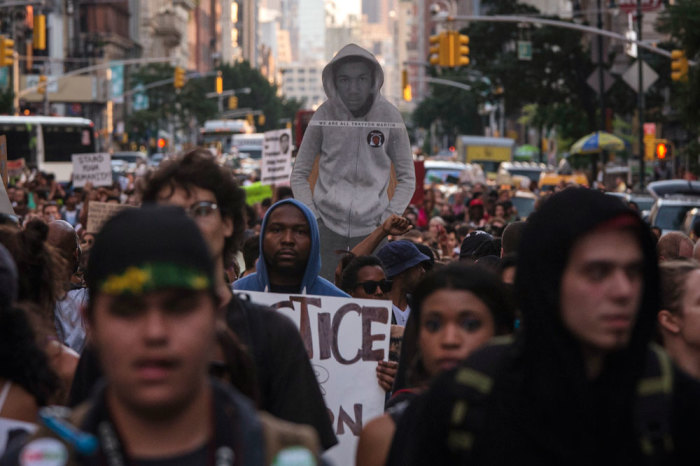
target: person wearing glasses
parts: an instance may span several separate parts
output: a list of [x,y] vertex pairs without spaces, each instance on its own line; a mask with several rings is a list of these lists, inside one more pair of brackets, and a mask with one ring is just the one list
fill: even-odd
[[295,432],[307,432],[290,440],[290,425],[257,413],[252,402],[233,389],[209,377],[217,343],[217,328],[221,312],[215,276],[216,272],[205,241],[196,225],[178,207],[150,205],[140,209],[127,209],[108,220],[97,236],[89,262],[86,279],[90,297],[86,309],[92,341],[104,369],[104,382],[75,410],[48,408],[40,411],[41,426],[20,446],[11,446],[3,465],[50,464],[91,465],[95,464],[126,465],[158,464],[163,465],[260,465],[272,463],[276,456],[281,464],[287,448],[293,448],[313,460],[318,450],[318,442],[312,428],[294,425]]
[[[248,348],[255,363],[257,380],[260,393],[260,408],[283,420],[310,425],[316,429],[324,449],[328,449],[337,443],[326,409],[325,404],[298,330],[289,319],[273,310],[244,301],[234,296],[225,278],[225,272],[238,248],[245,230],[243,211],[246,195],[238,186],[231,172],[219,166],[209,152],[204,149],[195,149],[179,158],[165,161],[149,179],[142,196],[144,202],[180,206],[194,220],[206,242],[215,265],[215,287],[226,322],[243,344]],[[85,376],[85,372],[96,371],[96,359],[93,351],[83,354],[83,359],[93,359],[92,368],[85,369],[74,384],[71,399],[73,406],[87,397],[97,375]]]
[[409,301],[409,295],[426,272],[425,266],[430,262],[430,258],[419,250],[414,243],[406,240],[400,240],[389,243],[381,248],[376,254],[383,264],[387,277],[393,281],[390,297],[392,301],[392,325],[405,326],[410,313]]
[[[343,270],[340,282],[340,288],[354,298],[367,299],[390,299],[389,294],[392,288],[392,281],[387,279],[382,263],[376,256],[363,255],[354,257]],[[389,392],[393,385],[398,366],[398,360],[390,360],[388,361],[378,361],[376,373],[379,385],[384,391]],[[392,343],[394,339],[392,334]]]
[[351,260],[343,270],[340,284],[340,288],[354,298],[369,299],[388,299],[388,294],[392,288],[392,281],[387,279],[384,270],[381,260],[374,256],[357,256]]

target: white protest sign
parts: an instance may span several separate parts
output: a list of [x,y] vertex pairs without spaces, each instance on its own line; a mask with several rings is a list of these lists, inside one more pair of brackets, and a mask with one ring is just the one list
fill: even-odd
[[273,184],[288,184],[292,170],[291,155],[291,129],[285,129],[265,132],[264,137],[261,172],[261,183],[266,185]]
[[299,329],[323,394],[339,444],[326,452],[323,456],[336,466],[350,466],[355,464],[355,454],[359,435],[364,424],[374,418],[383,414],[385,394],[378,384],[376,373],[377,361],[388,359],[391,321],[391,301],[342,298],[308,295],[295,295],[242,291],[241,294],[248,294],[253,302],[273,307],[293,320]]
[[73,168],[73,187],[84,187],[87,182],[91,182],[93,186],[112,186],[111,156],[107,153],[82,153],[82,154],[72,154]]
[[127,208],[135,208],[132,206],[123,204],[99,202],[95,201],[90,201],[88,205],[88,211],[87,232],[95,234],[99,232],[103,224],[118,212]]

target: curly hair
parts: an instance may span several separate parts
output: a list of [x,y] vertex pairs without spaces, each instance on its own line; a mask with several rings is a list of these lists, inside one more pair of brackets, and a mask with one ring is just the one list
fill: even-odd
[[59,379],[52,369],[47,355],[40,347],[37,342],[35,333],[28,316],[22,309],[15,307],[0,308],[0,353],[0,378],[10,381],[20,386],[32,395],[39,406],[44,406],[51,400],[59,389]]
[[42,318],[49,322],[53,322],[55,304],[62,292],[61,270],[65,267],[65,262],[56,249],[49,245],[46,241],[48,234],[48,225],[41,220],[36,219],[29,222],[23,231],[4,226],[0,227],[0,242],[5,246],[12,256],[16,264],[19,278],[18,302],[26,301],[35,304],[39,308]]
[[220,212],[223,218],[231,219],[233,226],[233,234],[224,240],[224,266],[229,267],[235,253],[239,250],[245,229],[244,215],[245,193],[238,185],[231,171],[219,166],[209,152],[202,148],[197,148],[176,159],[166,161],[148,178],[142,197],[143,203],[156,202],[162,197],[161,193],[167,189],[171,195],[178,187],[188,192],[193,186],[210,191],[214,194]]

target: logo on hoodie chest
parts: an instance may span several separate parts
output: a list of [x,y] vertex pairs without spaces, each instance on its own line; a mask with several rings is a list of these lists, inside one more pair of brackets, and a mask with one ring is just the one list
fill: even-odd
[[378,130],[373,130],[368,133],[367,138],[367,142],[369,146],[375,148],[380,147],[384,144],[385,138],[384,134]]

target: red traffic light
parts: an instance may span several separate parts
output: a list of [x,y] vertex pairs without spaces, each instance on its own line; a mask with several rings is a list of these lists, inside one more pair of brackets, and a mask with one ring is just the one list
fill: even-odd
[[157,145],[159,149],[163,149],[166,145],[166,140],[163,138],[159,138],[157,141]]
[[661,160],[665,159],[668,153],[668,148],[666,144],[664,143],[658,143],[656,146],[656,154],[657,158]]

